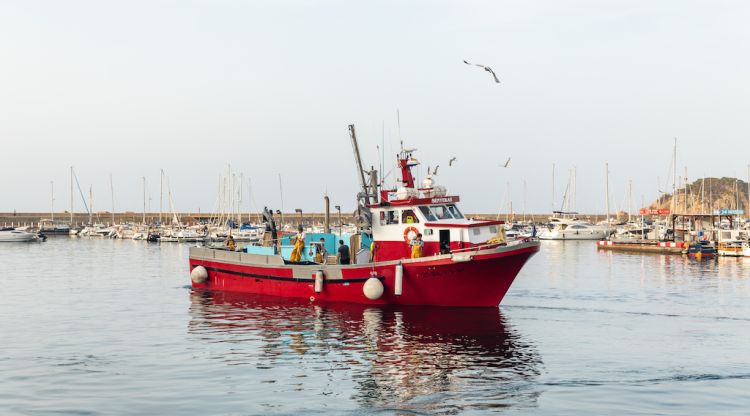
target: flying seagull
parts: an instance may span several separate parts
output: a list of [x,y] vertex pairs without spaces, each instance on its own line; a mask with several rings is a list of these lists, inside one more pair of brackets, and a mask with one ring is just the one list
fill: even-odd
[[493,76],[494,80],[496,83],[500,83],[500,81],[493,70],[488,66],[477,64],[470,63],[465,60],[463,62],[468,65],[472,65],[477,66],[482,68]]
[[456,157],[452,157],[449,161],[449,166],[453,166],[452,165],[457,159]]
[[511,160],[510,156],[503,165],[499,165],[497,166],[505,168],[509,167],[509,165]]

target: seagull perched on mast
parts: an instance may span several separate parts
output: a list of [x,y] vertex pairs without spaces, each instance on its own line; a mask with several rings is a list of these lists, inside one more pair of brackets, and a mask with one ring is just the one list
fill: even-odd
[[493,70],[488,66],[483,65],[479,64],[475,64],[468,62],[465,59],[463,62],[468,65],[472,65],[477,66],[482,68],[493,76],[494,80],[496,83],[500,83],[500,81]]

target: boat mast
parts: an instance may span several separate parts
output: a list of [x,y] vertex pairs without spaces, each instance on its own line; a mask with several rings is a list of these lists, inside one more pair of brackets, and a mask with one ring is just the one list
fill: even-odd
[[[740,210],[739,187],[739,179],[735,177],[735,185],[736,205],[736,210]],[[739,219],[739,215],[738,213],[737,224],[738,230],[740,225]],[[731,227],[734,228],[734,227],[735,226]]]
[[563,196],[563,203],[562,210],[565,211],[570,212],[570,200],[573,190],[573,169],[568,170],[568,185],[565,189],[565,193]]
[[628,222],[631,222],[632,208],[632,179],[630,179],[629,182],[629,189],[628,208]]
[[143,210],[142,221],[145,226],[146,222],[146,179],[144,175],[142,178],[143,198]]
[[242,193],[244,182],[244,175],[241,171],[240,175],[240,179],[238,187],[237,213],[237,218],[239,226],[240,225],[242,224],[242,216],[241,212],[242,204]]
[[51,191],[51,221],[54,221],[54,181],[50,181]]
[[[641,239],[645,240],[645,232],[644,215],[642,211],[640,217],[641,221]],[[645,200],[644,195],[642,195],[641,200],[641,208],[645,208]],[[654,224],[654,229],[656,229],[656,224]]]
[[111,194],[112,214],[111,212],[112,225],[115,225],[115,212],[114,214],[115,208],[114,200],[113,183],[112,175],[110,172],[110,188]]
[[672,176],[672,216],[676,213],[674,211],[677,206],[677,148],[677,139],[675,136],[674,141],[674,148],[672,156],[672,171],[673,169]]
[[578,170],[579,169],[574,166],[573,167],[573,207],[572,205],[573,212],[576,212],[577,208],[576,207],[576,193],[578,190]]
[[735,179],[735,185],[736,203],[736,208],[738,211],[740,207],[739,204],[739,191],[738,184],[739,180],[737,179]]
[[74,216],[73,211],[74,202],[73,191],[73,168],[71,165],[70,170],[70,227],[73,227],[73,220]]
[[506,215],[506,222],[511,222],[513,217],[512,210],[513,212],[512,203],[511,188],[510,181],[506,182],[507,187],[508,207],[508,212]]
[[689,213],[688,212],[687,207],[688,207],[687,202],[687,190],[688,186],[687,175],[687,166],[685,166],[685,203],[683,204],[685,208],[685,214]]
[[280,198],[281,207],[280,216],[280,223],[281,229],[283,232],[284,221],[283,217],[284,213],[284,204],[283,193],[282,178],[280,172],[278,175],[279,182]]
[[552,213],[554,217],[555,205],[555,163],[552,163],[552,192],[551,196],[552,196],[551,200],[552,206]]
[[160,169],[160,204],[159,217],[159,221],[160,227],[163,222],[162,216],[163,214],[163,179],[164,173],[163,169]]
[[360,152],[358,146],[358,142],[356,137],[355,126],[352,124],[347,127],[349,127],[350,137],[352,144],[355,158],[355,162],[357,170],[358,177],[361,186],[363,190],[363,197],[367,205],[370,205],[369,191],[365,177],[365,173],[362,164]]
[[89,194],[89,205],[90,209],[89,212],[89,224],[92,224],[93,206],[93,192],[92,185],[90,185]]
[[526,221],[526,206],[527,192],[527,188],[526,179],[524,179],[523,182],[523,218],[524,224]]
[[605,163],[605,180],[606,210],[606,222],[607,230],[609,230],[610,222],[610,218],[609,213],[610,215],[609,202],[609,185],[608,176],[609,172],[608,167],[608,163]]

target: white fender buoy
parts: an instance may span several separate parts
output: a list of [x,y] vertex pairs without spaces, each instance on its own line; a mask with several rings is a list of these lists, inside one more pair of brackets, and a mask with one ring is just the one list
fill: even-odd
[[374,277],[370,277],[363,286],[363,292],[366,297],[371,300],[375,300],[380,298],[383,294],[384,290],[384,286],[380,280]]
[[208,279],[208,274],[206,268],[202,266],[197,266],[190,272],[191,279],[193,282],[198,284],[205,283]]
[[397,297],[402,295],[403,285],[403,267],[401,263],[400,263],[396,265],[395,272],[395,276],[394,293]]
[[316,272],[315,277],[314,287],[315,293],[321,293],[323,288],[324,275],[323,271],[318,271]]

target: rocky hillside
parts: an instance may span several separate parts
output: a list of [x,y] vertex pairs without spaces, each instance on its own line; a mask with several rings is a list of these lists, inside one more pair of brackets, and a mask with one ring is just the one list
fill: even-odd
[[[701,201],[703,195],[703,210],[707,213],[720,209],[742,209],[746,212],[750,212],[748,204],[748,182],[734,178],[724,177],[722,178],[711,178],[699,179],[687,186],[687,201],[684,194],[686,190],[684,186],[677,190],[676,205],[676,212],[683,213],[687,202],[687,213],[701,213],[702,209]],[[665,194],[649,206],[653,209],[670,209],[672,205],[672,194]]]

